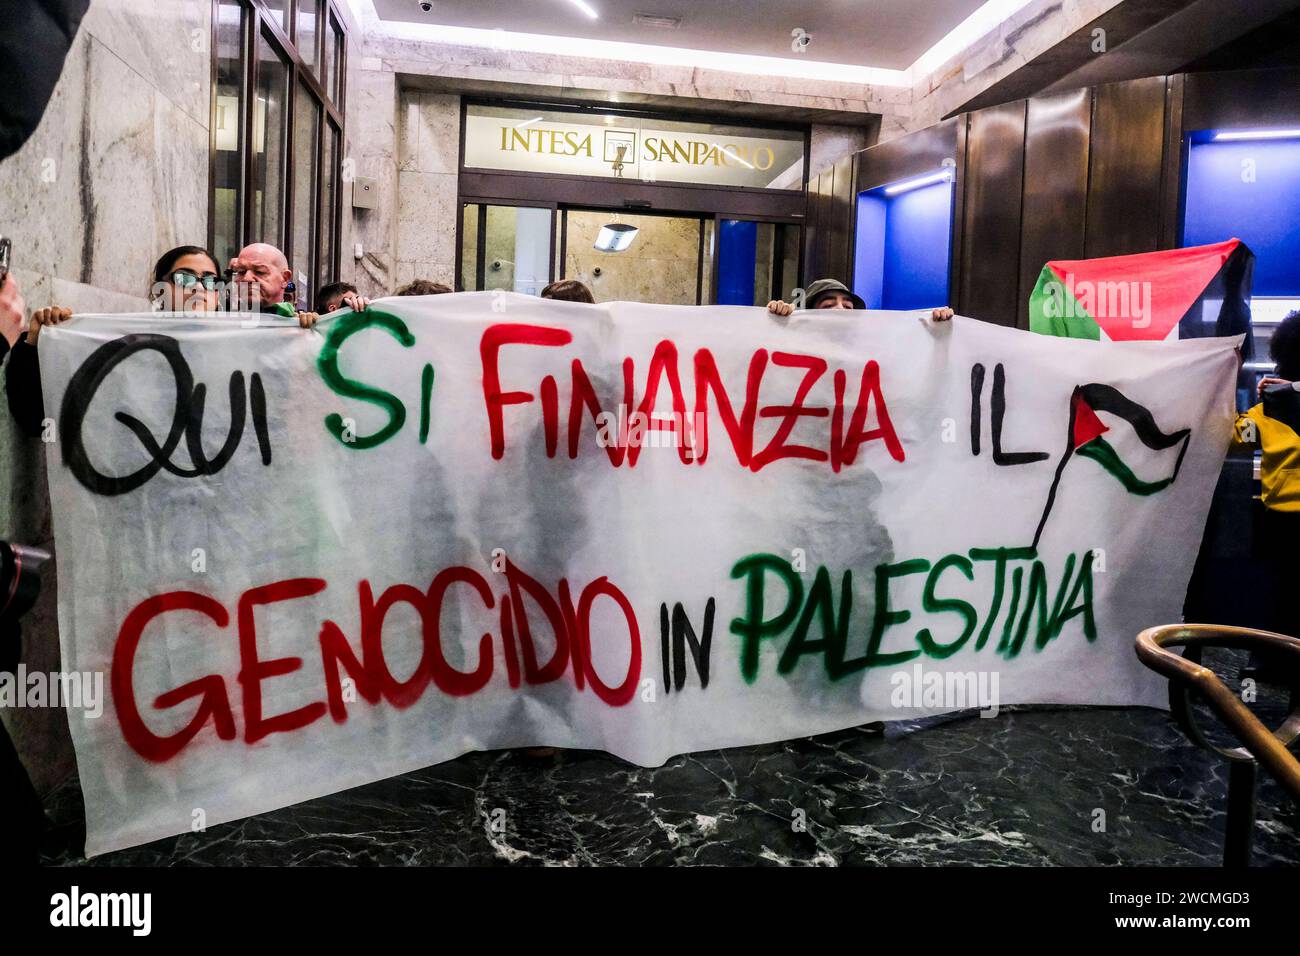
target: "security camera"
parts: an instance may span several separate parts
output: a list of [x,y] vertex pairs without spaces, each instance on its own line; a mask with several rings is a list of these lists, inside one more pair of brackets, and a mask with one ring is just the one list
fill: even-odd
[[802,53],[809,47],[813,39],[812,35],[802,28],[795,28],[791,30],[791,48],[793,52]]
[[421,11],[425,13],[430,13],[433,9],[433,3],[429,0],[419,0],[418,5]]

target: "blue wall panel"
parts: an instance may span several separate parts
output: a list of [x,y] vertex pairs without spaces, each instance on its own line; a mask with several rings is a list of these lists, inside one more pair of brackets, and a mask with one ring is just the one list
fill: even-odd
[[754,289],[757,243],[757,222],[751,221],[723,219],[721,223],[718,246],[718,269],[717,304],[754,305]]
[[869,309],[883,309],[884,267],[887,203],[882,195],[872,192],[864,192],[858,196],[857,223],[857,233],[855,247],[854,291],[862,298]]

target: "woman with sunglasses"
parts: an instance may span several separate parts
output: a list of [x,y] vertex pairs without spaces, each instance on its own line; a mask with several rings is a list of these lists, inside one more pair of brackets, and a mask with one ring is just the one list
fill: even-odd
[[[168,250],[155,264],[149,296],[154,311],[207,313],[220,311],[221,305],[220,281],[214,256],[202,247],[187,245]],[[42,326],[61,324],[73,315],[72,309],[50,307],[34,312],[25,340],[20,337],[9,360],[6,382],[7,399],[11,413],[24,433],[33,437],[40,437],[44,416],[36,344]],[[298,313],[299,323],[304,328],[312,328],[318,317],[313,313]]]
[[168,252],[155,265],[154,280],[150,295],[151,303],[156,311],[179,312],[213,312],[219,310],[219,277],[215,260],[206,250],[196,246],[182,246]]

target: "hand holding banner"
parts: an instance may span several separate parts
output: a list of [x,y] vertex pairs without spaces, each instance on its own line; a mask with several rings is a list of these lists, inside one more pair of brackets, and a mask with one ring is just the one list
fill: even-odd
[[60,567],[60,628],[65,670],[104,674],[109,690],[101,719],[71,716],[93,854],[233,819],[440,762],[470,750],[536,745],[600,749],[648,766],[684,752],[805,736],[870,721],[1019,703],[1164,705],[1163,684],[1136,661],[1131,642],[1140,628],[1176,620],[1233,420],[1234,339],[1118,344],[1052,339],[962,319],[939,325],[909,313],[812,312],[781,319],[758,309],[579,304],[475,293],[377,301],[367,313],[338,313],[307,333],[290,321],[246,330],[231,316],[86,316],[47,330],[39,345],[47,409],[59,413],[49,472]]

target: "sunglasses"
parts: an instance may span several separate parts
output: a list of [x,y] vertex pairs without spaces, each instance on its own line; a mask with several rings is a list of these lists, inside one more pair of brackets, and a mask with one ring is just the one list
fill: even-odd
[[206,291],[214,291],[218,284],[218,277],[212,274],[199,276],[190,272],[179,271],[172,274],[171,280],[174,285],[183,289],[188,289],[200,283]]

